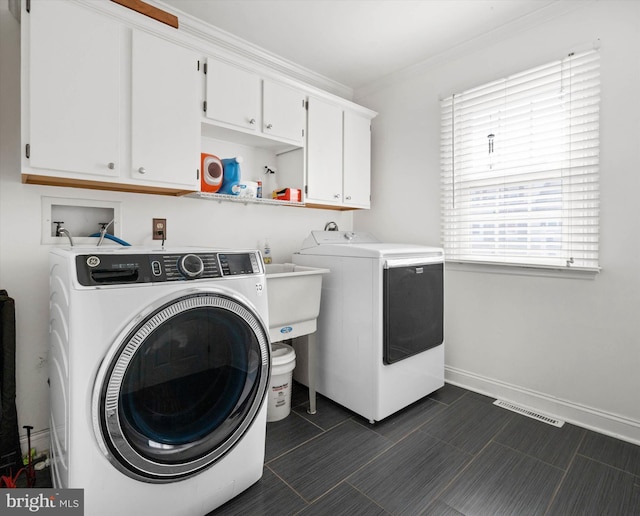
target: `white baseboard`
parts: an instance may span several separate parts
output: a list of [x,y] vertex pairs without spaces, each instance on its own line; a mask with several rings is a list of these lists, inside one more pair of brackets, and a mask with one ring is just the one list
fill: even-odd
[[452,384],[495,398],[510,402],[524,408],[550,416],[560,420],[635,444],[640,446],[640,421],[634,420],[569,401],[553,397],[546,394],[478,375],[471,372],[445,366],[445,381]]

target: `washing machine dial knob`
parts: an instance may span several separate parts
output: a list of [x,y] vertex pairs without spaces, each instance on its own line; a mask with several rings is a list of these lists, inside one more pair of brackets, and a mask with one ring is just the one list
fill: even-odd
[[178,261],[178,268],[180,272],[184,277],[189,278],[197,278],[203,273],[204,269],[204,264],[202,260],[199,256],[192,254],[188,254],[181,257]]

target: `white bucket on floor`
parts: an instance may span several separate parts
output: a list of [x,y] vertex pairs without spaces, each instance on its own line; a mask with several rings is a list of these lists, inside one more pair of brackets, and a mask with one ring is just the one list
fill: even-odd
[[293,371],[295,367],[295,352],[292,347],[278,342],[271,345],[272,355],[272,367],[267,414],[267,421],[270,422],[278,421],[288,416],[291,408],[291,395]]

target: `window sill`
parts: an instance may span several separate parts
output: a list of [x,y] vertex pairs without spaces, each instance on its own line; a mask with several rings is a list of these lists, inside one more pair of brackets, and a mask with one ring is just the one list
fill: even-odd
[[446,261],[446,269],[450,271],[454,271],[516,275],[573,279],[594,280],[601,270],[588,268],[542,266],[518,264],[512,264],[489,262],[476,262]]

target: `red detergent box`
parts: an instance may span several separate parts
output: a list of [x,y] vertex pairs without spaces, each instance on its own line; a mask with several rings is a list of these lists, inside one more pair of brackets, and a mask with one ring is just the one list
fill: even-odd
[[275,199],[279,200],[283,200],[297,202],[301,202],[301,190],[293,188],[285,188],[277,191],[273,191],[272,196]]

